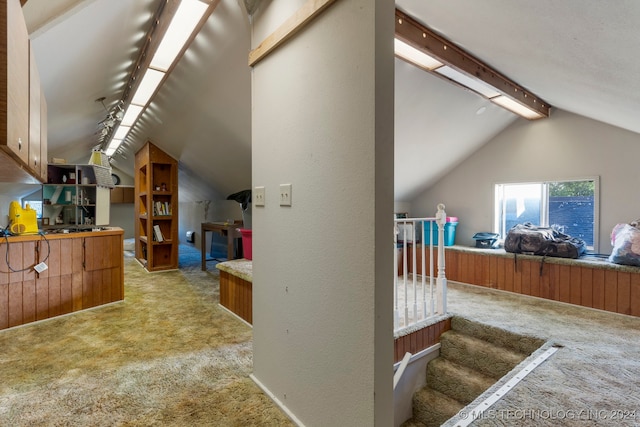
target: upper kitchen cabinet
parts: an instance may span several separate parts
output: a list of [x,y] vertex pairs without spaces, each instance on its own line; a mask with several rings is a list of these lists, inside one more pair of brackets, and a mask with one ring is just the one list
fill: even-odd
[[4,27],[1,35],[2,39],[2,71],[4,75],[0,83],[3,87],[2,94],[4,98],[2,107],[3,119],[0,123],[5,128],[2,134],[3,144],[10,153],[21,160],[24,164],[28,164],[29,120],[29,37],[20,4],[18,0],[3,1],[5,14],[1,23]]
[[[13,182],[38,183],[42,181],[42,163],[46,163],[46,148],[43,156],[42,147],[42,123],[46,116],[42,117],[42,104],[44,100],[35,63],[30,53],[29,36],[19,0],[0,0],[0,182]],[[34,147],[29,149],[33,141]]]
[[48,182],[48,171],[47,152],[48,148],[47,127],[47,116],[48,112],[47,107],[45,96],[41,87],[40,90],[40,177],[43,182]]
[[41,178],[41,100],[41,94],[40,79],[32,49],[30,49],[30,56],[29,67],[30,77],[29,100],[29,165],[30,170],[37,176]]

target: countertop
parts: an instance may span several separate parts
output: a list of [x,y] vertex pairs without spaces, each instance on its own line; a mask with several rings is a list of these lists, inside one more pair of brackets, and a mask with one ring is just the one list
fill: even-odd
[[[47,230],[42,234],[38,233],[38,234],[11,235],[6,238],[12,243],[15,242],[25,242],[37,240],[41,240],[43,236],[47,239],[63,239],[96,236],[116,235],[125,233],[123,229],[119,227],[96,227],[96,231],[77,231],[75,230],[69,233],[59,232],[47,232]],[[0,237],[0,243],[5,242],[5,237]]]

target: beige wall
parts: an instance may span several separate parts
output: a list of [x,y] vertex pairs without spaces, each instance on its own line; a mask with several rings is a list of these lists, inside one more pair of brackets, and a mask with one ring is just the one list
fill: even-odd
[[460,217],[456,233],[456,244],[473,245],[472,235],[480,231],[492,231],[493,222],[494,184],[504,182],[521,182],[547,180],[561,180],[600,176],[599,253],[611,253],[610,234],[614,224],[630,221],[640,217],[640,199],[637,195],[640,178],[638,163],[640,156],[640,135],[570,113],[555,110],[549,119],[530,122],[523,119],[518,120],[464,161],[428,190],[414,200],[411,205],[412,216],[432,216],[437,202],[445,203],[447,215]]
[[[320,16],[253,69],[252,170],[253,186],[265,186],[266,206],[253,208],[253,262],[254,378],[298,421],[308,426],[357,425],[392,425],[392,332],[393,322],[391,310],[393,270],[393,251],[390,242],[393,207],[393,1],[352,0],[336,2]],[[254,36],[251,44],[255,46],[304,2],[272,2],[263,15],[254,17]],[[279,207],[279,184],[292,183],[292,207]]]

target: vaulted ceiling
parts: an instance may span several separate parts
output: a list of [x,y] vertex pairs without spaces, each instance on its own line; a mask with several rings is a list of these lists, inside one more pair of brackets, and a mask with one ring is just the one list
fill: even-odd
[[[555,107],[640,133],[640,78],[640,61],[634,53],[640,43],[640,2],[633,0],[536,0],[398,0],[396,6],[550,103]],[[180,160],[181,165],[225,195],[251,186],[251,83],[247,57],[250,47],[250,28],[245,6],[267,7],[270,1],[221,0],[214,12],[139,121],[127,141],[122,153],[114,156],[113,166],[132,175],[134,153],[148,138]],[[115,1],[111,0],[29,0],[23,7],[48,104],[50,157],[62,157],[68,161],[85,163],[97,141],[98,123],[105,118],[105,110],[97,99],[104,97],[106,106],[112,106],[120,97],[151,20],[160,0]],[[396,201],[412,199],[515,120],[523,120],[471,93],[396,59],[395,110]]]

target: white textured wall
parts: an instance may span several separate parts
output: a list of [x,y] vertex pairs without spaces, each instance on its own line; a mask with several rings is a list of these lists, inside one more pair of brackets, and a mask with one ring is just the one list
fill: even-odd
[[412,202],[412,215],[434,215],[434,206],[439,202],[445,203],[447,215],[460,217],[456,232],[456,244],[473,245],[472,235],[480,231],[491,231],[493,222],[494,184],[502,182],[519,182],[549,180],[560,180],[600,176],[600,214],[599,253],[611,253],[610,234],[614,224],[630,221],[640,217],[640,199],[637,195],[640,178],[638,163],[640,156],[640,135],[596,121],[566,112],[555,110],[550,118],[532,122],[519,120],[505,130],[450,172],[445,177]]
[[[253,69],[252,166],[253,186],[266,186],[266,207],[253,207],[253,263],[254,377],[303,424],[311,426],[348,425],[392,425],[392,305],[393,119],[393,1],[347,0],[337,2],[296,36]],[[275,18],[285,19],[296,10],[286,9],[283,1],[271,3],[274,8],[255,18],[253,47],[275,28]],[[292,183],[292,207],[279,207],[279,184]]]

